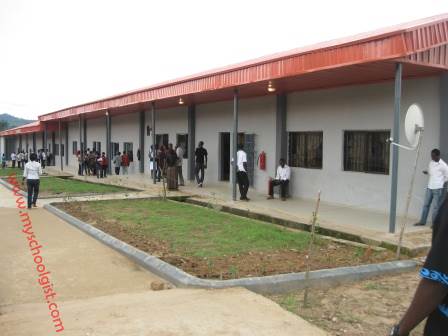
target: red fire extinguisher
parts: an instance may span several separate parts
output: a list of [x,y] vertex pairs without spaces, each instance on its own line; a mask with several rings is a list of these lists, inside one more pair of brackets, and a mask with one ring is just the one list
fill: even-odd
[[260,170],[266,170],[266,153],[263,151],[259,154],[258,159],[258,165]]

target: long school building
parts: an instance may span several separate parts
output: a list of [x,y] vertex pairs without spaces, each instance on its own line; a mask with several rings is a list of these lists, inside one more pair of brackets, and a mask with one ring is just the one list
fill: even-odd
[[[403,125],[405,112],[412,103],[418,103],[424,111],[425,127],[422,145],[423,160],[419,162],[419,172],[428,164],[430,149],[441,148],[443,158],[448,158],[448,34],[448,15],[442,15],[367,34],[290,51],[168,82],[39,116],[38,122],[0,133],[0,152],[10,153],[19,149],[36,151],[46,147],[54,156],[54,164],[62,170],[76,171],[78,166],[76,152],[82,148],[106,152],[109,157],[119,151],[132,152],[130,174],[149,174],[148,152],[151,144],[178,143],[185,147],[184,171],[193,179],[194,151],[197,142],[204,141],[209,154],[206,183],[229,181],[233,186],[233,197],[236,190],[233,181],[234,170],[231,161],[238,142],[243,143],[249,155],[249,176],[254,189],[266,193],[268,178],[274,175],[278,159],[284,156],[292,168],[290,192],[294,197],[311,198],[320,190],[325,201],[337,204],[390,212],[392,231],[396,214],[402,214],[416,153],[391,148],[387,141],[390,137],[405,143]],[[427,181],[425,176],[418,173],[411,213],[418,216]],[[258,160],[263,152],[266,158],[266,168],[261,170]]]

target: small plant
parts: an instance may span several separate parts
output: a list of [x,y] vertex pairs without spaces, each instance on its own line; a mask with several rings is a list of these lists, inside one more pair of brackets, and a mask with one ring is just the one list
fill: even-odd
[[232,265],[230,265],[229,268],[229,273],[233,279],[236,279],[238,276],[238,268],[236,266]]

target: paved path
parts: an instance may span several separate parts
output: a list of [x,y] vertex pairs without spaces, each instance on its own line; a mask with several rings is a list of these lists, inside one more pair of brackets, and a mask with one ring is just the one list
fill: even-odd
[[[325,333],[296,316],[281,309],[278,305],[263,297],[241,288],[218,290],[173,289],[160,291],[151,291],[151,283],[161,284],[162,280],[148,272],[121,255],[60,220],[43,209],[34,209],[30,211],[34,234],[42,245],[41,254],[51,275],[61,316],[65,329],[63,334],[77,336],[116,336],[221,335],[325,335]],[[22,335],[45,336],[56,334],[40,287],[37,282],[36,266],[27,247],[26,236],[21,232],[22,224],[11,193],[0,185],[0,263],[3,267],[0,279],[0,336],[18,336]]]

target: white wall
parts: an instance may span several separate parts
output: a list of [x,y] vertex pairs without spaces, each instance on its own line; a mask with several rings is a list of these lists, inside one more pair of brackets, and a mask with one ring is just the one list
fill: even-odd
[[68,148],[67,152],[68,158],[68,170],[70,170],[74,172],[72,173],[77,173],[78,169],[78,163],[76,155],[73,154],[73,141],[77,141],[77,150],[81,149],[80,145],[79,136],[79,121],[72,121],[67,124],[68,131]]
[[[343,130],[372,130],[391,129],[393,124],[394,90],[393,82],[371,85],[355,86],[326,90],[288,94],[287,117],[287,131],[323,131],[323,169],[315,169],[293,168],[292,188],[290,189],[294,195],[309,198],[315,197],[318,190],[322,190],[322,200],[384,211],[389,211],[390,189],[390,175],[373,174],[343,171]],[[407,80],[403,82],[402,120],[409,105],[415,102],[420,104],[425,114],[425,131],[422,150],[423,154],[419,164],[411,212],[415,217],[420,213],[422,199],[426,185],[426,177],[420,173],[428,163],[430,149],[439,146],[439,78],[427,78],[425,79]],[[409,184],[415,153],[400,150],[398,199],[398,210],[402,213]],[[403,126],[401,128],[401,141],[405,143]]]

